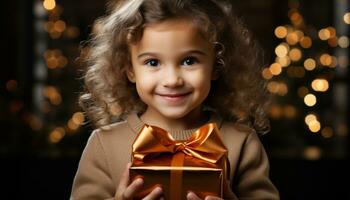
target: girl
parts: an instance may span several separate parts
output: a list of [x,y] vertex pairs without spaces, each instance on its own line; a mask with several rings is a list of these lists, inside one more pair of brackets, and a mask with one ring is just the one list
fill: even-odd
[[[166,130],[177,140],[186,140],[199,127],[208,122],[215,122],[219,128],[227,148],[230,165],[230,177],[224,189],[224,199],[279,199],[279,194],[269,178],[269,165],[268,158],[257,134],[268,132],[268,120],[265,114],[267,99],[263,81],[260,75],[258,50],[247,31],[233,14],[229,4],[218,0],[121,0],[111,7],[108,14],[97,22],[97,31],[94,36],[87,59],[89,67],[85,75],[86,93],[81,96],[80,102],[86,112],[99,128],[92,133],[82,155],[73,185],[71,199],[131,199],[144,187],[142,178],[129,182],[129,174],[131,146],[137,134],[145,124],[157,126]],[[158,187],[147,195],[145,199],[162,199],[162,189]],[[200,199],[195,193],[189,191],[187,199]],[[219,199],[208,196],[204,199]]]

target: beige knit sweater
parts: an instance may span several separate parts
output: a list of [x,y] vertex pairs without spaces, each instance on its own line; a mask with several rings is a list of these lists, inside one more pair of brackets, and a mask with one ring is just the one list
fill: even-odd
[[[114,199],[115,194],[121,175],[127,164],[131,159],[131,149],[132,143],[144,124],[137,114],[130,114],[126,121],[118,122],[94,131],[90,137],[83,152],[73,184],[71,195],[71,199],[78,200],[91,200]],[[225,199],[273,200],[279,199],[279,195],[278,191],[269,178],[269,162],[265,151],[255,131],[245,126],[223,121],[217,114],[212,113],[209,122],[216,122],[221,133],[228,151],[228,155],[230,164],[230,183],[228,183],[231,187],[224,192]],[[195,129],[191,130],[173,131],[169,131],[176,140],[187,140]]]

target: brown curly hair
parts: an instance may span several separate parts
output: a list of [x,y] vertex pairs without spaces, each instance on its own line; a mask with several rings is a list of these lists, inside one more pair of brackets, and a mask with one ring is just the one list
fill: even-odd
[[182,18],[191,20],[216,46],[216,70],[219,74],[219,78],[213,81],[208,97],[202,104],[214,109],[226,120],[244,123],[249,125],[259,133],[266,133],[269,129],[269,122],[266,111],[270,97],[266,91],[266,82],[261,75],[261,70],[263,66],[261,50],[241,21],[234,13],[230,4],[226,1],[212,0],[123,0],[109,5],[108,14],[95,22],[95,30],[89,43],[89,51],[84,59],[89,67],[84,75],[85,85],[85,92],[80,96],[79,103],[97,127],[109,124],[116,121],[124,120],[126,115],[131,112],[143,113],[147,106],[140,100],[134,84],[127,79],[126,72],[131,65],[128,45],[132,42],[136,42],[141,39],[143,30],[146,25],[163,21],[169,19]]

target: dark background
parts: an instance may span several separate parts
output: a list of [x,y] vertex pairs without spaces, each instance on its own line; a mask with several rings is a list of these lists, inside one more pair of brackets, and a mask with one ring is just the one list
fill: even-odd
[[[88,38],[94,20],[105,12],[105,1],[62,0],[55,3],[62,8],[58,17],[46,10],[40,18],[37,10],[42,1],[26,0],[9,0],[1,3],[1,30],[2,40],[0,84],[1,97],[0,102],[0,141],[1,199],[68,199],[74,175],[76,171],[81,153],[93,128],[88,125],[81,125],[73,131],[67,128],[67,122],[73,114],[80,111],[76,101],[83,84],[80,78],[83,67],[77,58],[80,52],[82,42]],[[307,73],[305,77],[297,79],[289,78],[285,72],[272,80],[286,81],[289,87],[288,95],[282,96],[276,95],[275,105],[293,105],[297,111],[295,116],[291,118],[271,116],[272,127],[270,133],[261,137],[270,159],[271,171],[271,179],[279,190],[282,199],[350,199],[349,181],[349,142],[348,129],[350,109],[347,103],[339,107],[338,99],[349,102],[349,72],[338,67],[331,69],[324,69]],[[277,26],[292,24],[287,14],[293,9],[301,13],[307,28],[303,29],[313,38],[313,46],[305,51],[309,56],[327,52],[332,55],[338,51],[339,47],[330,47],[317,39],[317,31],[328,26],[335,26],[339,22],[339,5],[345,6],[344,11],[349,11],[349,1],[309,0],[298,1],[258,0],[239,1],[235,0],[236,10],[264,48],[267,62],[273,64],[275,56],[274,49],[282,40],[275,37],[274,31]],[[330,78],[330,89],[328,93],[321,94],[318,99],[318,103],[311,111],[317,112],[322,124],[332,127],[334,131],[332,137],[323,137],[318,133],[311,133],[303,121],[306,114],[310,111],[295,94],[298,86],[320,75]],[[68,61],[67,65],[58,69],[48,69],[45,76],[38,76],[37,68],[38,62],[45,60],[40,45],[44,45],[43,49],[60,49]],[[49,33],[44,31],[40,21],[56,21],[60,19],[65,21],[67,27],[71,26],[79,29],[79,34],[74,37],[61,36],[55,39]],[[59,105],[52,105],[48,98],[40,98],[36,90],[49,85],[59,89],[62,100]],[[63,127],[66,131],[64,137],[54,142],[49,135],[58,127]],[[348,25],[343,25],[345,29],[338,34],[349,36]],[[48,111],[44,111],[36,105],[45,105]],[[344,48],[345,56],[349,56],[348,49]],[[338,91],[337,86],[346,89]],[[303,65],[297,62],[290,65]]]

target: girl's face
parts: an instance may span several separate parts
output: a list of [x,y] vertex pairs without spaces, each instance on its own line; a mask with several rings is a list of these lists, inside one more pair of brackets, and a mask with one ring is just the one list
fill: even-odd
[[143,102],[148,105],[146,112],[150,112],[157,115],[170,119],[176,119],[183,118],[192,111],[199,107],[206,98],[210,90],[211,82],[214,78],[212,71],[213,71],[214,56],[213,45],[200,34],[194,24],[184,19],[168,20],[148,26],[144,29],[142,38],[138,43],[130,45],[132,67],[127,74],[130,81],[136,83],[137,92]]

